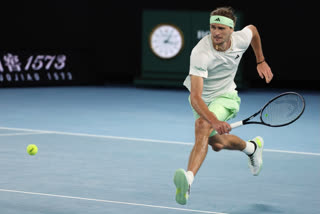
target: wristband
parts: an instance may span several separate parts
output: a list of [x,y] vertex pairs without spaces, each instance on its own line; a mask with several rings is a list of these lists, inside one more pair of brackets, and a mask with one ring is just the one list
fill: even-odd
[[259,62],[257,62],[257,65],[262,63],[265,62],[265,59]]

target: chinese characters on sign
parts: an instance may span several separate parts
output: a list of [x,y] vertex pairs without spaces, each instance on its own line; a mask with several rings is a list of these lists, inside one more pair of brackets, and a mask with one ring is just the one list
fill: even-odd
[[67,56],[63,54],[57,55],[30,55],[21,57],[16,54],[7,53],[0,56],[0,83],[15,83],[29,81],[35,82],[52,81],[72,81],[73,77],[71,72],[66,70],[67,60]]

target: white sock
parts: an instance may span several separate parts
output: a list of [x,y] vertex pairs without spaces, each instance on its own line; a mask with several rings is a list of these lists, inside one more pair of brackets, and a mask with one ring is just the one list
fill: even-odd
[[253,154],[255,150],[255,146],[254,143],[250,142],[246,142],[246,146],[244,150],[242,150],[245,154],[249,155]]
[[190,186],[192,185],[190,184],[192,184],[194,179],[194,175],[192,171],[188,171],[186,172],[188,181]]

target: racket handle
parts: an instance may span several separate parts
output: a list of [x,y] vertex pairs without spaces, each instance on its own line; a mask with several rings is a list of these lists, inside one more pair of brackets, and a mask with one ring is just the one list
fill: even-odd
[[243,125],[243,121],[240,121],[230,124],[231,128],[233,129]]

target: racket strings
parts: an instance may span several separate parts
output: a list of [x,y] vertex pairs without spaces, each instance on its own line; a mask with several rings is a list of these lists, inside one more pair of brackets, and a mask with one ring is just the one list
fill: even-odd
[[302,113],[304,109],[304,102],[302,98],[298,95],[296,94],[286,94],[288,95],[281,96],[271,102],[267,105],[265,107],[261,113],[261,120],[267,124],[274,126],[278,126],[290,123],[297,119]]

